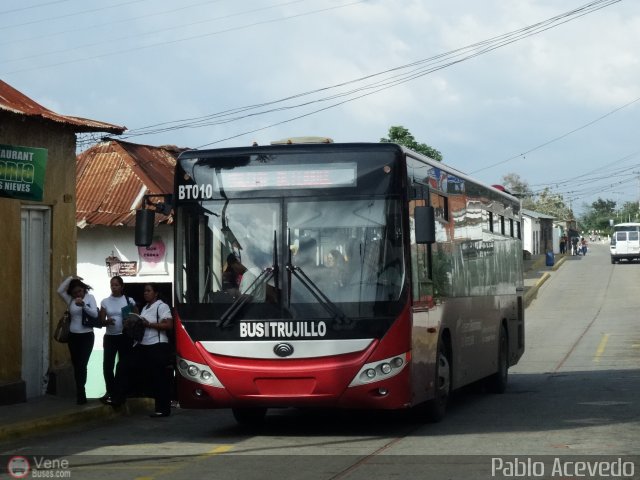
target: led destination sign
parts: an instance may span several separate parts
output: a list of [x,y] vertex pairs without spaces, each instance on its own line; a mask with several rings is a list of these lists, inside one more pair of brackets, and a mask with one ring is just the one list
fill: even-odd
[[222,187],[225,191],[237,191],[271,189],[288,188],[323,188],[350,187],[356,185],[356,163],[342,163],[340,164],[314,164],[264,167],[248,167],[230,170],[221,170],[220,175]]

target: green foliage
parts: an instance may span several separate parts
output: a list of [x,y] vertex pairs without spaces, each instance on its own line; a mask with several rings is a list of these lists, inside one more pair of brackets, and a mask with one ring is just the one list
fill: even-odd
[[502,185],[510,192],[516,196],[522,198],[529,197],[533,197],[533,193],[528,183],[521,178],[519,174],[513,173],[503,175],[502,180]]
[[573,218],[573,213],[571,209],[567,207],[562,196],[559,194],[553,193],[546,187],[542,192],[537,195],[535,206],[535,211],[553,216],[558,220],[568,220]]
[[582,223],[585,229],[602,231],[610,233],[610,219],[614,224],[626,222],[637,222],[640,218],[640,214],[638,202],[627,202],[619,208],[616,202],[612,200],[599,198],[587,208],[582,218]]
[[443,159],[441,152],[426,144],[422,143],[418,143],[408,129],[402,126],[393,126],[389,128],[388,138],[381,138],[379,142],[386,143],[395,143],[406,147],[416,152],[420,153],[438,161],[442,161]]
[[510,192],[521,199],[523,208],[555,217],[558,221],[564,221],[573,219],[573,211],[566,205],[562,196],[552,192],[547,188],[540,193],[536,194],[533,192],[528,183],[521,178],[518,174],[510,173],[502,177],[503,186]]

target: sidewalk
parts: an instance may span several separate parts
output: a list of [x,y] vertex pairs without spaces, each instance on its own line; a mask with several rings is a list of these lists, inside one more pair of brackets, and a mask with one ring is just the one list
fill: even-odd
[[128,399],[126,405],[116,410],[109,406],[104,405],[97,399],[89,399],[88,403],[82,406],[75,405],[75,398],[65,398],[52,395],[45,395],[37,398],[30,399],[25,403],[0,406],[0,443],[47,432],[54,429],[97,420],[107,421],[120,416],[153,411],[153,399],[139,398]]
[[524,260],[524,304],[525,308],[536,298],[538,290],[550,277],[551,273],[559,268],[564,262],[569,255],[564,254],[562,255],[559,254],[554,256],[554,266],[546,266],[546,255],[534,255],[528,260]]
[[[0,406],[0,443],[24,437],[45,433],[51,430],[93,421],[105,421],[125,415],[132,415],[153,410],[153,400],[146,398],[136,398],[128,400],[126,406],[116,410],[109,406],[105,406],[96,399],[90,399],[86,405],[77,406],[73,398],[63,398],[52,395],[47,395],[17,404]],[[524,303],[526,308],[536,296],[539,288],[550,276],[551,272],[559,268],[567,257],[559,255],[555,257],[555,265],[551,267],[545,264],[546,259],[545,255],[537,255],[524,262]]]

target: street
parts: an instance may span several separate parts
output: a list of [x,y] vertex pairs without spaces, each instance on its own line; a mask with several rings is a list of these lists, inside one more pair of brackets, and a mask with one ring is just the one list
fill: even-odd
[[[322,479],[433,478],[507,478],[506,462],[517,456],[523,468],[530,458],[528,477],[535,476],[536,461],[546,463],[545,478],[578,476],[572,465],[552,475],[551,465],[559,458],[572,455],[585,461],[605,461],[635,469],[632,476],[621,475],[615,478],[640,478],[640,328],[640,263],[610,265],[608,245],[593,244],[586,256],[569,257],[542,287],[526,312],[526,352],[518,365],[510,370],[509,387],[504,395],[490,395],[474,385],[455,394],[445,420],[437,424],[419,424],[409,415],[382,413],[286,410],[269,412],[264,427],[251,431],[239,427],[228,410],[213,411],[175,410],[170,418],[152,419],[140,414],[105,423],[99,422],[32,439],[0,445],[3,458],[18,455],[68,458],[69,464],[52,470],[70,472],[70,478],[115,479],[129,478]],[[491,460],[503,455],[504,461]]]

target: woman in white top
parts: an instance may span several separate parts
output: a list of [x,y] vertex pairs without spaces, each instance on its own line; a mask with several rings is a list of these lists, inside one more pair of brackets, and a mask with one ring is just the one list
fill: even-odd
[[[124,295],[124,282],[120,276],[115,276],[110,279],[111,296],[101,300],[99,316],[100,324],[106,326],[106,331],[103,340],[103,374],[105,382],[106,392],[101,400],[105,400],[111,396],[115,390],[115,377],[119,375],[126,358],[130,351],[132,344],[131,339],[123,333],[123,313],[129,312],[138,313],[135,301],[131,298]],[[116,355],[119,357],[115,375],[114,370]]]
[[[92,323],[98,316],[98,311],[96,301],[92,294],[87,292],[92,288],[84,283],[80,277],[69,276],[58,287],[58,293],[67,305],[70,313],[70,332],[68,346],[73,367],[76,386],[76,394],[77,404],[81,405],[87,403],[85,388],[87,376],[87,367],[94,343],[94,336]],[[88,325],[83,324],[83,319],[87,319]]]
[[145,331],[142,340],[134,345],[128,362],[122,370],[122,376],[116,379],[116,393],[106,403],[116,406],[121,405],[126,399],[126,394],[136,388],[132,383],[138,376],[139,370],[146,377],[150,377],[155,404],[155,412],[149,416],[154,417],[166,417],[170,415],[171,407],[171,381],[167,369],[171,361],[170,357],[169,334],[173,327],[173,319],[170,307],[160,299],[157,286],[152,283],[144,285],[144,299],[146,303],[140,313],[145,325]]

